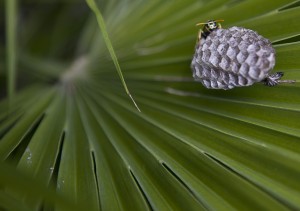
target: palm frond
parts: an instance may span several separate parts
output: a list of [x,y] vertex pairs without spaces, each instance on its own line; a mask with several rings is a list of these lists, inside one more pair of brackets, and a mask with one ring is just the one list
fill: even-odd
[[[257,0],[233,1],[224,0],[204,1],[165,1],[128,0],[124,1],[102,1],[96,2],[101,12],[113,48],[110,54],[107,48],[107,41],[98,27],[96,18],[88,6],[81,2],[65,3],[56,1],[52,3],[40,2],[35,4],[38,10],[19,18],[24,28],[18,25],[20,32],[18,55],[18,92],[8,108],[8,99],[4,97],[0,103],[0,167],[4,169],[0,173],[0,207],[7,210],[26,208],[30,210],[65,209],[114,210],[204,210],[209,209],[218,210],[269,210],[300,209],[300,187],[299,183],[300,169],[300,102],[299,91],[300,65],[298,57],[300,50],[299,40],[300,30],[298,1],[279,0],[262,2]],[[261,84],[226,91],[205,89],[202,85],[192,80],[190,65],[198,30],[195,23],[218,18],[226,19],[222,27],[240,26],[255,30],[272,41],[277,53],[275,70],[285,71],[284,79],[297,79],[295,84],[284,84],[274,87],[266,87]],[[127,85],[142,112],[137,111],[124,91],[124,82],[120,81],[120,73],[124,76]],[[19,12],[30,10],[29,1],[19,2]],[[116,61],[120,65],[122,72],[116,72]]]

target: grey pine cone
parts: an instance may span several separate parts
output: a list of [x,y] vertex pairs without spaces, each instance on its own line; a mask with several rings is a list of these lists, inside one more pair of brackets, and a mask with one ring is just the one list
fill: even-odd
[[205,39],[203,37],[196,46],[195,53],[191,65],[194,79],[201,82],[206,88],[223,89],[229,89],[242,86],[249,86],[256,82],[260,82],[267,78],[270,71],[275,66],[275,51],[270,41],[255,32],[255,31],[239,27],[232,27],[228,29],[217,29],[211,32]]

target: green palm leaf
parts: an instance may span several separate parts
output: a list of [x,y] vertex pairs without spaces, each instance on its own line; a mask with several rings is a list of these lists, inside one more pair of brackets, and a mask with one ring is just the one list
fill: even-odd
[[[300,32],[298,1],[279,0],[270,2],[217,0],[211,1],[164,1],[128,0],[124,1],[100,1],[92,6],[98,18],[104,16],[98,26],[95,15],[83,2],[63,3],[59,1],[34,3],[36,9],[30,9],[29,1],[19,2],[19,19],[18,32],[12,28],[14,21],[10,21],[7,34],[13,36],[18,35],[19,39],[10,39],[7,47],[8,60],[9,95],[0,101],[0,185],[0,207],[9,210],[53,210],[83,209],[92,210],[233,210],[283,210],[300,208],[300,109],[299,84],[282,84],[272,88],[259,84],[227,91],[219,90],[208,90],[192,80],[190,66],[197,34],[196,22],[224,18],[224,28],[236,25],[255,30],[272,41],[277,53],[275,71],[285,71],[284,79],[300,79],[300,52],[299,36]],[[138,112],[128,97],[129,89],[142,112]],[[18,80],[14,81],[14,66],[18,71]],[[16,12],[7,7],[8,18]],[[14,84],[18,85],[18,92],[14,95]]]

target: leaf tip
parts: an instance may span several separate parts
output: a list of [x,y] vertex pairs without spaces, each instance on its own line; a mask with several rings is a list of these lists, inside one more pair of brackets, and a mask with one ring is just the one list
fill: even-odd
[[130,93],[128,91],[128,94],[130,98],[134,104],[136,108],[140,113],[141,111],[137,104]]

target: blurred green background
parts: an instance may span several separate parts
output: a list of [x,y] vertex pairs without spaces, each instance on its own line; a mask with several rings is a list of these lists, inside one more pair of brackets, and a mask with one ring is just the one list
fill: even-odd
[[[300,87],[298,81],[300,77],[300,1],[282,0],[269,1],[249,0],[175,0],[171,1],[155,0],[95,0],[95,5],[91,8],[86,4],[94,1],[60,0],[6,0],[0,2],[0,159],[0,210],[295,210],[300,209]],[[268,87],[261,84],[226,91],[205,89],[201,84],[193,81],[190,66],[198,31],[196,23],[212,19],[224,19],[223,28],[238,26],[252,29],[271,40],[276,50],[276,65],[274,71],[284,71],[284,79],[295,79],[297,83]],[[141,110],[137,110],[126,93],[115,63],[120,65],[125,81],[132,96]],[[106,28],[99,28],[96,16],[103,16]],[[108,52],[109,40],[102,37],[107,33],[113,47]],[[112,59],[111,54],[116,55],[117,59]]]

